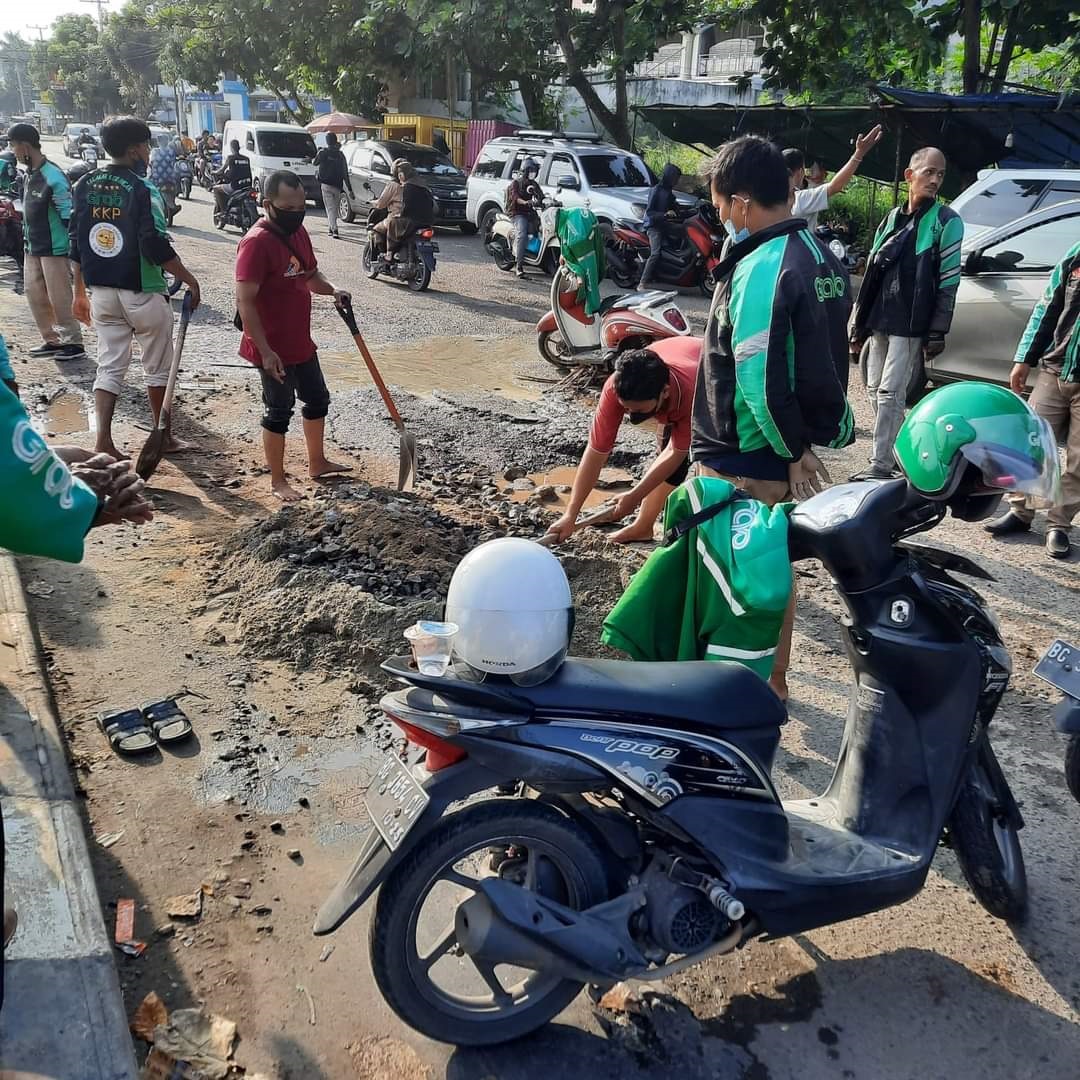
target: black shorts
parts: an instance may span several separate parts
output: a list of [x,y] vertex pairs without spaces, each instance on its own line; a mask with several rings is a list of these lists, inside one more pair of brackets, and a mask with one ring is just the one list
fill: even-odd
[[313,420],[325,418],[328,412],[330,395],[316,354],[309,360],[301,364],[285,366],[285,379],[280,383],[260,368],[264,409],[262,427],[269,431],[284,435],[288,430],[297,397],[302,403],[302,417]]
[[[665,482],[670,485],[676,487],[680,486],[687,478],[690,462],[688,453],[683,461],[670,475]],[[662,452],[669,444],[671,436],[671,425],[666,425],[658,431],[658,451]]]

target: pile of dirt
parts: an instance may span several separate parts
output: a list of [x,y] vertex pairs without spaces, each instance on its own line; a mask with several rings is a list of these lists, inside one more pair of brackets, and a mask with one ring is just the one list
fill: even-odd
[[[221,622],[234,625],[236,639],[257,656],[286,659],[297,666],[372,675],[388,656],[404,652],[403,630],[418,619],[439,617],[453,570],[467,552],[484,541],[507,535],[539,536],[553,515],[539,506],[519,505],[484,479],[464,476],[417,493],[400,493],[357,483],[327,491],[313,503],[287,505],[267,519],[232,535],[219,549],[208,579]],[[580,655],[600,655],[600,625],[642,557],[609,544],[599,535],[580,534],[560,555],[571,583],[578,615],[573,650]]]

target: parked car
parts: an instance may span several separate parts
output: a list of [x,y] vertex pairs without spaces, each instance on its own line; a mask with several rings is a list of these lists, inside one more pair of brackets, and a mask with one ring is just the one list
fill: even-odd
[[965,224],[965,243],[971,242],[992,229],[1006,225],[1037,210],[1080,198],[1080,170],[1076,169],[989,169],[980,171],[977,180],[949,204],[959,213]]
[[431,190],[435,203],[435,224],[439,226],[458,227],[467,235],[475,233],[476,227],[466,219],[466,176],[449,158],[431,146],[392,140],[364,140],[346,142],[342,148],[347,160],[354,197],[343,190],[339,213],[349,223],[359,217],[365,217],[391,178],[391,163],[398,158],[406,158],[416,169],[420,180]]
[[283,169],[291,170],[298,175],[303,184],[307,198],[321,204],[321,193],[312,161],[317,151],[311,134],[298,125],[260,121],[246,121],[228,120],[222,135],[223,157],[228,157],[230,141],[239,141],[241,152],[250,159],[254,190],[259,192],[263,183],[273,172]]
[[[513,136],[496,137],[484,145],[468,179],[467,219],[478,227],[486,241],[497,214],[503,209],[507,185],[526,157],[533,157],[540,165],[539,182],[546,194],[559,199],[566,208],[580,207],[592,210],[604,226],[625,218],[642,219],[651,187],[657,181],[642,159],[634,154],[603,142],[600,135],[523,129]],[[675,197],[689,209],[696,205],[697,199],[678,191]]]
[[[1046,287],[1051,271],[1073,245],[1080,242],[1080,199],[1050,204],[1001,226],[977,231],[973,239],[965,236],[961,277],[953,320],[944,352],[918,367],[908,388],[908,402],[917,399],[929,383],[935,385],[972,378],[1007,385],[1015,351],[1034,306]],[[860,365],[865,383],[867,351],[864,347]]]
[[80,155],[79,146],[79,139],[84,132],[88,131],[93,135],[99,154],[103,154],[104,150],[100,140],[100,133],[97,125],[85,123],[70,123],[64,127],[62,135],[62,144],[63,152],[66,156],[78,159]]

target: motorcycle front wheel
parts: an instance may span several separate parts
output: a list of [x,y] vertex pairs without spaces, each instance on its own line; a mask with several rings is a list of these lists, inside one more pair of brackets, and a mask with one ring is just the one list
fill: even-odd
[[1080,803],[1080,735],[1072,735],[1069,739],[1066,752],[1065,763],[1065,775],[1070,792],[1076,800]]
[[975,897],[990,914],[1005,920],[1018,920],[1024,915],[1027,903],[1027,883],[1025,866],[1016,825],[1011,819],[1006,801],[1008,796],[998,789],[1005,782],[991,748],[982,749],[968,772],[948,823],[950,838],[962,872]]
[[[382,886],[370,930],[370,955],[375,981],[388,1004],[403,1021],[429,1038],[461,1046],[488,1046],[519,1038],[546,1024],[578,995],[582,983],[506,964],[490,964],[466,955],[457,940],[457,908],[478,891],[481,879],[495,875],[578,911],[590,907],[606,898],[606,872],[593,840],[580,826],[551,807],[531,800],[492,800],[471,805],[443,820],[397,867]],[[491,849],[503,853],[494,872]]]
[[369,279],[375,280],[378,276],[378,272],[374,267],[370,240],[363,247],[361,259],[362,269]]
[[564,372],[568,371],[572,365],[569,351],[564,341],[556,331],[544,331],[539,334],[537,344],[540,356],[546,361]]
[[504,272],[511,271],[515,268],[516,262],[514,256],[503,237],[492,237],[487,246],[494,259],[496,266]]

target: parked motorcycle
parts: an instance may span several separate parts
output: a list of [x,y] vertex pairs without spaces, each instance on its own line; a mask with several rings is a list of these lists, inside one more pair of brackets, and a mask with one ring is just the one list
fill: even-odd
[[815,235],[820,242],[824,243],[850,274],[860,273],[862,269],[862,257],[854,248],[850,240],[850,234],[845,230],[830,224],[816,226]]
[[[704,295],[711,296],[716,284],[714,273],[721,260],[724,238],[714,207],[703,199],[690,214],[680,216],[681,226],[677,241],[665,241],[655,277],[658,282],[679,287],[698,287]],[[621,288],[636,288],[650,254],[648,235],[641,222],[633,219],[620,219],[604,232],[609,276]]]
[[13,190],[8,194],[0,195],[0,257],[10,258],[15,262],[17,269],[16,289],[21,290],[23,276],[25,252],[24,246],[22,190],[22,174],[20,173]]
[[[653,982],[760,937],[791,936],[902,903],[919,893],[945,831],[974,895],[994,916],[1015,918],[1026,906],[1026,878],[1017,833],[1023,819],[993,752],[987,729],[1009,681],[1010,657],[982,599],[953,575],[990,576],[965,557],[904,542],[953,514],[974,521],[998,503],[995,494],[934,503],[901,480],[838,485],[800,504],[790,517],[789,544],[792,560],[820,559],[846,607],[842,638],[855,676],[838,763],[823,795],[781,802],[770,775],[786,712],[766,683],[743,665],[717,662],[657,663],[567,659],[548,680],[531,686],[453,668],[443,678],[420,675],[406,658],[389,660],[383,669],[406,687],[383,698],[381,707],[402,731],[415,761],[388,755],[376,772],[365,799],[373,825],[354,864],[317,913],[314,933],[331,934],[379,890],[369,938],[374,978],[390,1007],[407,1023],[430,1038],[460,1045],[489,1045],[525,1035],[554,1018],[587,983],[602,989],[628,978]],[[509,790],[514,796],[470,801],[477,793]]]
[[[540,231],[529,235],[526,245],[525,268],[537,268],[550,276],[554,274],[559,264],[560,245],[556,227],[558,210],[563,206],[557,199],[545,199],[539,210]],[[498,268],[507,272],[516,270],[515,227],[513,218],[501,211],[496,216],[484,248],[491,254]]]
[[1080,648],[1058,638],[1048,648],[1034,669],[1034,674],[1059,690],[1065,695],[1055,708],[1055,725],[1057,730],[1068,736],[1065,760],[1065,776],[1070,791],[1076,800],[1080,802]]
[[224,212],[214,209],[213,220],[216,227],[221,230],[230,225],[238,228],[244,233],[259,220],[258,195],[252,187],[248,186],[239,189],[228,196]]
[[178,179],[179,191],[181,197],[186,200],[190,200],[193,183],[193,169],[190,160],[186,157],[178,157],[176,163],[176,170]]
[[385,216],[385,211],[373,210],[368,219],[368,233],[361,257],[363,271],[372,281],[382,274],[407,283],[410,290],[418,292],[428,290],[436,265],[435,255],[439,252],[439,245],[434,239],[434,229],[430,227],[420,227],[407,237],[391,260],[385,253],[374,254],[375,233],[372,226]]
[[676,294],[672,292],[648,291],[606,297],[598,314],[587,315],[581,293],[581,280],[563,264],[555,272],[550,291],[551,310],[537,323],[537,345],[542,358],[559,368],[591,365],[612,368],[615,356],[626,349],[646,347],[651,342],[665,338],[690,335],[690,324],[676,303]]

